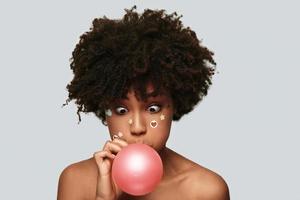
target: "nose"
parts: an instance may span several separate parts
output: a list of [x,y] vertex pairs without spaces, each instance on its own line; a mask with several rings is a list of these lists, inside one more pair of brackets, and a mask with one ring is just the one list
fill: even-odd
[[130,130],[132,135],[138,136],[142,135],[146,133],[146,129],[145,122],[143,118],[140,114],[141,113],[135,113],[132,118],[132,122],[133,122],[130,126]]

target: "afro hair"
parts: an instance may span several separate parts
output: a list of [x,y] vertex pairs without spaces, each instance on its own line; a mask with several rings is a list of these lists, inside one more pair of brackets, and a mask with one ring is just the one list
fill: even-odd
[[[155,96],[161,94],[166,90],[171,97],[174,107],[173,121],[178,121],[183,115],[188,113],[193,110],[194,106],[207,95],[207,91],[211,83],[212,76],[215,72],[215,68],[216,64],[213,58],[213,52],[204,47],[198,39],[195,32],[188,27],[183,27],[181,20],[182,15],[178,16],[176,12],[168,15],[164,10],[157,10],[145,9],[141,15],[135,11],[136,5],[129,9],[124,9],[126,12],[122,19],[108,19],[104,14],[103,18],[95,18],[89,31],[81,35],[79,41],[72,54],[70,67],[74,74],[73,80],[66,87],[69,93],[68,98],[62,106],[67,105],[72,99],[76,100],[79,122],[81,121],[80,112],[93,112],[102,122],[105,126],[105,110],[114,99],[126,98],[128,91],[132,87],[138,99],[144,100],[150,96]],[[154,88],[154,92],[150,94],[146,94],[146,83],[152,82]]]

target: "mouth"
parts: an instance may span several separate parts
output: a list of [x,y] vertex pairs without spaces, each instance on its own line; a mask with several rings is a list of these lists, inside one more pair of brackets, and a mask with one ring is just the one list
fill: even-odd
[[145,144],[144,141],[140,140],[136,141],[129,142],[133,144],[136,143],[141,144]]
[[130,143],[134,144],[135,143],[148,145],[149,146],[153,148],[152,145],[148,144],[148,143],[141,140],[137,140],[139,141],[134,141]]

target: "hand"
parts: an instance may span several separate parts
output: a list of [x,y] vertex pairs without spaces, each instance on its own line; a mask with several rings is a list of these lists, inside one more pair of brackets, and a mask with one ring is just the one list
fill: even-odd
[[115,157],[116,154],[123,148],[129,144],[124,140],[117,137],[118,138],[115,138],[111,141],[107,141],[104,146],[102,151],[95,152],[94,154],[94,158],[97,164],[99,171],[99,175],[97,185],[96,199],[115,200],[119,198],[123,192],[122,191],[116,184],[113,180],[111,174],[112,162]]

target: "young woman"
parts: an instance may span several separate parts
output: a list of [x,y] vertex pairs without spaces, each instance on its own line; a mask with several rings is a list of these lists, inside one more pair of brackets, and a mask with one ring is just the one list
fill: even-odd
[[[220,175],[190,160],[170,149],[166,145],[171,129],[172,121],[178,121],[183,115],[192,111],[194,107],[207,93],[214,70],[215,63],[212,57],[213,53],[201,44],[197,38],[195,32],[189,28],[184,28],[176,12],[169,15],[163,10],[155,10],[145,9],[142,14],[135,13],[136,5],[129,10],[125,9],[126,13],[122,19],[115,20],[104,17],[94,19],[91,30],[83,34],[72,55],[71,69],[74,73],[74,78],[68,86],[69,96],[65,105],[73,99],[77,99],[79,122],[81,121],[79,112],[93,112],[108,129],[111,140],[107,141],[101,149],[93,154],[91,158],[67,166],[62,172],[59,179],[58,194],[58,200],[106,200],[129,199],[172,199],[229,200],[229,192],[227,184]],[[163,162],[163,177],[153,192],[140,196],[132,196],[122,191],[115,183],[111,176],[111,166],[116,154],[130,143],[143,143],[149,145],[158,152]]]

